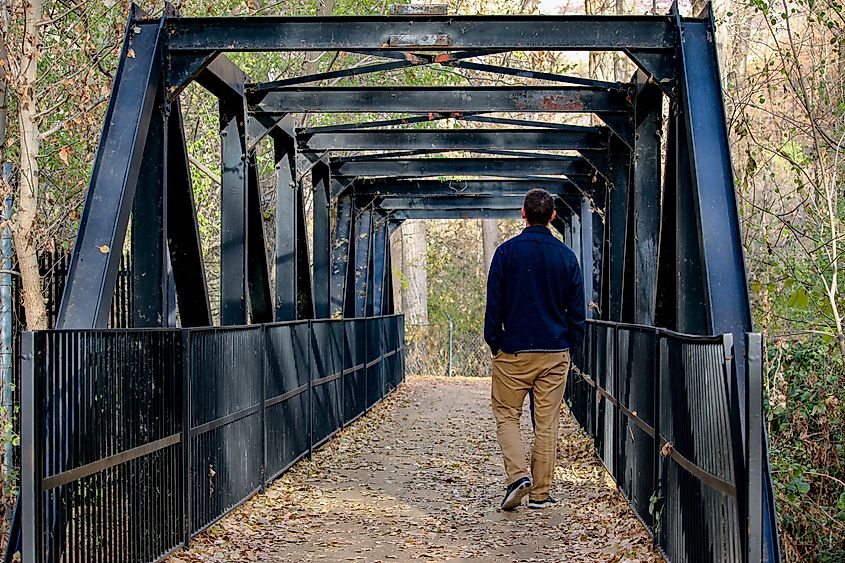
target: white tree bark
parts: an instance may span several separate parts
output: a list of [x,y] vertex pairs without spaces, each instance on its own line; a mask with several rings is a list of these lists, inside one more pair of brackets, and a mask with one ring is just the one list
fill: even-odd
[[37,205],[39,186],[38,158],[40,149],[36,102],[37,65],[40,58],[41,40],[41,28],[38,24],[42,18],[43,10],[42,0],[25,0],[24,9],[25,24],[20,59],[21,74],[17,82],[18,118],[20,137],[20,170],[16,220],[11,224],[22,284],[22,292],[28,330],[48,329],[37,258]]
[[408,325],[429,325],[427,302],[427,252],[426,223],[422,220],[410,220],[403,225],[403,238],[402,243],[404,274],[406,281],[403,288],[402,309],[406,316]]
[[495,250],[499,243],[499,221],[495,219],[481,219],[482,234],[483,254],[485,276],[489,271]]

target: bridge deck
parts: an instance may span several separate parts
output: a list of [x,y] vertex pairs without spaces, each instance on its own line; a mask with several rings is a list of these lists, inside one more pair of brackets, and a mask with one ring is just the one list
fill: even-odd
[[[524,507],[510,514],[498,511],[503,473],[489,405],[489,378],[409,378],[398,391],[316,453],[311,461],[303,460],[277,482],[196,538],[190,551],[175,553],[167,562],[204,561],[360,561],[412,560],[527,561],[661,561],[645,530],[593,454],[590,443],[568,413],[562,419],[558,469],[553,493],[561,505],[548,511],[530,511]],[[523,431],[529,432],[529,416],[523,416]]]

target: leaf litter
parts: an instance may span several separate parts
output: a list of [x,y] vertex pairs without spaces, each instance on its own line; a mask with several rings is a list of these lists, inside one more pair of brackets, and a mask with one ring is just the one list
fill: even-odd
[[[452,378],[411,376],[396,392],[317,451],[310,460],[302,460],[260,494],[245,503],[192,541],[191,549],[173,554],[167,563],[190,563],[210,561],[368,561],[434,561],[595,562],[642,563],[662,560],[648,534],[594,454],[591,443],[566,411],[561,418],[558,462],[552,494],[559,502],[553,509],[533,511],[523,507],[509,513],[498,510],[504,490],[504,472],[489,403],[490,378]],[[523,439],[530,441],[530,420],[526,413],[522,420]]]

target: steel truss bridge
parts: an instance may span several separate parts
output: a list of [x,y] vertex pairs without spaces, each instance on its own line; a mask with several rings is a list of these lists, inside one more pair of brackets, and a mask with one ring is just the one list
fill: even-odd
[[[556,195],[556,228],[580,258],[593,320],[566,395],[574,414],[595,440],[598,453],[665,555],[672,561],[778,561],[779,557],[760,396],[762,342],[753,330],[712,17],[681,18],[676,7],[666,16],[434,16],[412,5],[389,17],[181,17],[170,7],[157,19],[133,7],[54,330],[28,333],[24,339],[23,462],[22,500],[12,540],[27,561],[151,561],[180,546],[368,409],[403,380],[403,317],[393,315],[389,233],[408,218],[518,218],[524,192],[539,185]],[[221,149],[221,237],[220,326],[213,326],[179,94],[194,81],[219,99]],[[638,68],[629,82],[619,83],[488,64],[484,56],[511,51],[619,51]],[[225,53],[257,51],[332,51],[371,55],[373,64],[256,84]],[[424,66],[529,78],[545,85],[463,87],[313,87],[316,81]],[[259,194],[257,148],[265,142],[273,146],[276,178],[275,279],[271,286]],[[133,267],[131,329],[107,325],[123,245],[129,245]],[[309,128],[298,127],[297,114],[397,113],[396,119]],[[598,125],[564,125],[541,117],[556,114],[592,115]],[[312,217],[306,218],[302,178],[311,176]],[[473,127],[412,128],[414,124],[434,121]]]

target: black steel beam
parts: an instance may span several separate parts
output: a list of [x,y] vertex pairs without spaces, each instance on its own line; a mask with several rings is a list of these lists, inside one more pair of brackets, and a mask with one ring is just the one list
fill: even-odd
[[293,112],[355,113],[372,111],[402,113],[523,112],[580,113],[624,113],[633,110],[627,94],[601,88],[572,86],[466,87],[403,87],[307,87],[285,88],[247,95],[250,112],[275,114]]
[[497,129],[493,130],[471,129],[454,130],[446,129],[341,131],[298,136],[300,149],[318,152],[336,150],[476,150],[498,149],[573,150],[602,148],[606,146],[608,131],[603,128],[574,126],[566,130],[534,129]]
[[602,88],[609,90],[615,90],[622,91],[626,90],[628,86],[620,83],[609,82],[586,78],[508,67],[468,61],[457,61],[449,60],[442,63],[447,66],[483,72],[513,76],[535,80],[543,80],[555,82]]
[[242,98],[231,97],[220,102],[221,151],[221,281],[220,285],[221,301],[221,325],[241,325],[247,323],[247,278],[248,274],[247,255],[248,238],[247,233],[248,189],[246,145],[246,117]]
[[168,122],[169,104],[165,105],[163,89],[159,88],[145,143],[143,161],[139,174],[132,214],[131,249],[132,278],[131,327],[136,328],[167,326],[168,316],[167,235],[167,214]]
[[[345,306],[347,291],[347,284],[350,280],[354,280],[354,275],[350,276],[350,268],[354,266],[354,246],[355,241],[354,226],[354,217],[355,211],[353,198],[351,193],[338,198],[336,205],[336,215],[331,252],[331,306],[330,317],[335,318],[343,317],[346,310]],[[353,260],[349,260],[352,255]]]
[[372,207],[366,207],[356,218],[355,240],[354,291],[353,300],[355,317],[364,317],[367,313],[367,294],[369,290],[369,282],[371,278],[372,246],[372,235],[373,213]]
[[661,169],[662,94],[658,87],[648,83],[636,98],[635,136],[629,193],[628,221],[626,234],[625,269],[623,277],[622,321],[654,326],[657,288],[657,264],[660,227],[661,185],[660,177]]
[[[107,325],[119,263],[137,183],[157,91],[161,81],[161,27],[155,23],[135,23],[128,29],[109,104],[80,223],[70,262],[69,271],[57,319],[56,328],[103,328]],[[129,50],[134,51],[134,57],[126,57]]]
[[[484,123],[490,123],[500,125],[509,125],[519,127],[552,128],[551,129],[565,130],[573,126],[571,125],[544,121],[521,119],[517,119],[485,115],[472,113],[466,114],[446,114],[457,120]],[[626,116],[630,114],[621,113],[619,114],[601,114],[606,116],[615,115]]]
[[293,136],[296,125],[296,119],[291,113],[283,116],[253,115],[249,116],[247,124],[247,148],[251,151],[255,149],[257,145],[275,129],[279,129]]
[[276,273],[275,280],[275,315],[275,321],[297,320],[297,223],[299,216],[300,191],[296,181],[296,149],[294,139],[281,131],[277,131],[273,134],[276,177],[276,199],[275,262]]
[[174,100],[184,89],[191,82],[218,56],[224,56],[212,51],[173,53],[168,55],[166,60],[167,66],[166,78],[167,100]]
[[422,123],[437,121],[453,118],[464,118],[472,114],[426,114],[407,117],[403,117],[392,119],[362,122],[332,125],[301,129],[300,134],[308,134],[322,132],[330,132],[346,130],[365,129]]
[[563,159],[520,158],[420,158],[396,160],[375,159],[333,163],[332,168],[334,176],[362,177],[419,178],[438,176],[468,176],[521,177],[528,175],[545,176],[591,176],[594,172],[592,168],[582,157],[570,157]]
[[380,316],[385,314],[385,307],[386,303],[385,290],[388,285],[386,280],[391,274],[387,268],[389,260],[388,255],[389,250],[388,243],[388,232],[387,221],[383,220],[374,224],[373,231],[372,251],[373,255],[372,262],[372,287],[369,289],[368,294],[372,304],[368,306],[368,312],[374,316]]
[[401,222],[406,220],[417,219],[423,220],[436,219],[520,219],[520,209],[497,209],[479,208],[477,209],[409,209],[386,211],[392,221]]
[[675,44],[672,20],[664,16],[393,16],[319,17],[313,18],[289,17],[168,18],[167,23],[168,49],[172,51],[197,50],[242,51],[298,51],[412,49],[424,51],[473,49],[496,50],[612,50],[631,49],[660,50],[673,48]]
[[396,180],[388,178],[386,179],[363,180],[356,182],[354,189],[356,195],[366,197],[379,195],[387,197],[425,197],[440,196],[444,197],[479,196],[515,195],[523,196],[532,188],[543,188],[555,195],[577,197],[581,196],[580,190],[568,180],[512,180],[508,181],[494,180]]
[[167,197],[167,230],[171,264],[175,283],[181,327],[211,326],[212,322],[210,305],[197,216],[194,200],[182,114],[179,99],[173,101],[168,130]]
[[273,303],[271,295],[269,274],[267,262],[263,214],[261,208],[259,179],[255,152],[248,156],[247,203],[247,281],[249,296],[250,322],[255,323],[267,323],[273,321]]
[[519,195],[509,196],[391,196],[378,199],[378,207],[385,211],[412,209],[450,210],[484,209],[493,210],[522,210],[524,197]]
[[[689,224],[698,227],[698,245],[703,281],[705,313],[686,306],[679,312],[679,330],[692,332],[733,333],[736,347],[744,347],[743,334],[752,329],[748,290],[728,136],[726,131],[721,84],[718,79],[718,62],[712,44],[707,38],[710,31],[709,22],[684,22],[684,30],[696,44],[682,44],[683,77],[681,103],[684,129],[680,140],[688,159],[688,167],[682,180],[691,190],[698,221]],[[694,248],[684,248],[691,253]]]
[[313,197],[312,201],[313,223],[313,237],[312,256],[313,272],[312,276],[315,314],[316,318],[330,318],[330,265],[331,259],[330,236],[330,201],[331,179],[330,167],[328,163],[321,160],[315,164],[312,170],[312,177]]
[[606,300],[601,304],[606,320],[621,322],[622,285],[625,244],[625,232],[628,213],[628,196],[630,161],[631,151],[619,138],[611,137],[609,149],[609,174],[605,221],[605,239],[604,250],[606,265],[606,278],[602,281],[603,291],[606,286]]
[[240,68],[225,55],[220,54],[210,61],[195,77],[195,81],[219,98],[240,97],[244,96],[244,83],[249,79]]

